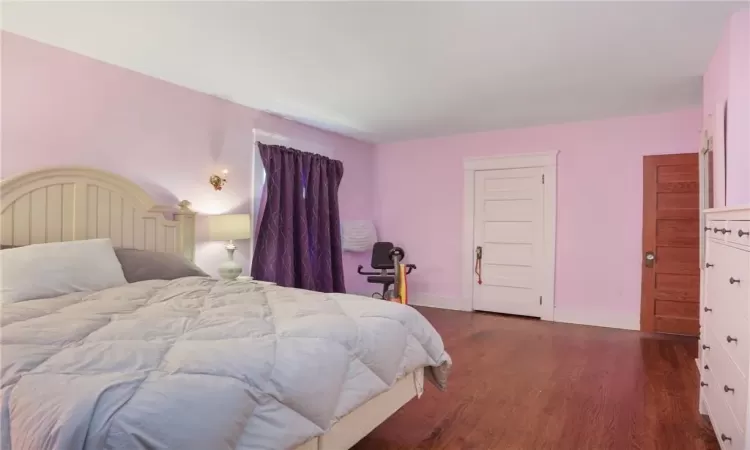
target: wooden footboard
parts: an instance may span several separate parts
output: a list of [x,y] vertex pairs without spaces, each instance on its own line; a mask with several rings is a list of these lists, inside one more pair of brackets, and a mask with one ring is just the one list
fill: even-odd
[[410,374],[405,376],[395,383],[391,389],[380,394],[346,415],[327,432],[323,435],[312,439],[294,450],[345,450],[349,449],[404,405],[416,396],[420,397],[423,391],[424,372],[421,368]]

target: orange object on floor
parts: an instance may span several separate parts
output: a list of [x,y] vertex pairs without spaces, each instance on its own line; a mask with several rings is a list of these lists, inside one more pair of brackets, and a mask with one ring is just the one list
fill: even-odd
[[399,290],[398,295],[402,304],[407,304],[407,287],[406,266],[403,264],[399,264],[399,280],[400,278],[399,286]]
[[394,296],[390,301],[398,302],[402,304],[407,304],[407,291],[406,272],[406,268],[405,264],[399,264],[398,271],[396,274],[397,279],[398,291],[394,292]]

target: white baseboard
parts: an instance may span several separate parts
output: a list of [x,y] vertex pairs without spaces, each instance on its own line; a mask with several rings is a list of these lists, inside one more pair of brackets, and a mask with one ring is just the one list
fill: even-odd
[[[615,314],[590,311],[583,313],[576,311],[567,311],[556,309],[554,315],[554,321],[557,322],[631,330],[640,330],[640,315],[631,316],[620,314]],[[463,301],[457,297],[445,297],[428,293],[409,293],[409,304],[418,306],[422,306],[461,311],[471,311],[471,308],[466,307],[471,303]]]
[[459,297],[444,297],[427,293],[409,293],[408,298],[409,305],[423,306],[430,307],[453,310],[468,311],[465,307],[466,303],[462,301]]
[[566,311],[555,308],[554,319],[555,322],[604,327],[629,330],[640,330],[640,316],[594,312],[586,312],[582,313],[577,311]]

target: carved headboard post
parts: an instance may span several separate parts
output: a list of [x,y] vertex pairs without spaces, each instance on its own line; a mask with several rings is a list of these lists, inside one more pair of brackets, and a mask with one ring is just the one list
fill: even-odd
[[174,214],[174,219],[179,223],[180,233],[179,232],[180,242],[179,241],[180,250],[184,257],[192,261],[194,260],[195,252],[195,219],[196,213],[190,209],[191,204],[188,200],[183,200],[177,205],[180,207],[179,211]]

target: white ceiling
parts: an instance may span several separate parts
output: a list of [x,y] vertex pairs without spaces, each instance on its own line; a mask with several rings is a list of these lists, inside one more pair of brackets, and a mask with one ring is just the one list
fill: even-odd
[[526,2],[466,3],[408,2],[255,3],[206,1],[174,3],[90,2],[4,3],[2,17],[3,29],[207,93],[367,141],[382,142],[502,128],[666,111],[701,103],[701,78],[730,14],[748,4],[721,2]]

